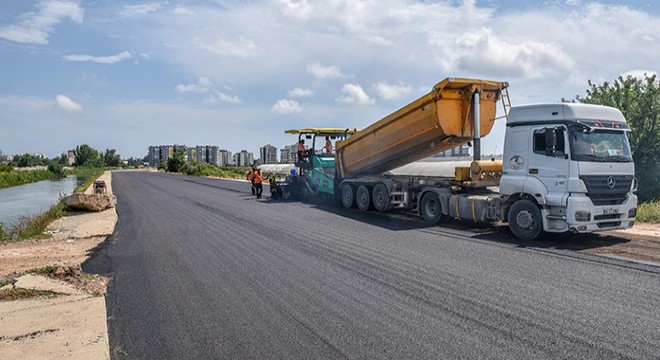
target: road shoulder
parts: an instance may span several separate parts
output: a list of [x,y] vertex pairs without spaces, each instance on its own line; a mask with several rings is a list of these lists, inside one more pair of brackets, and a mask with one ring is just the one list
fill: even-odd
[[[32,240],[0,245],[0,277],[7,284],[1,288],[6,294],[16,294],[16,300],[0,301],[0,352],[2,358],[21,359],[48,359],[59,358],[82,359],[109,359],[109,346],[104,293],[109,279],[96,275],[83,274],[79,266],[88,258],[90,251],[104,241],[114,230],[117,219],[115,207],[99,212],[68,212],[66,216],[51,223],[47,229],[52,238],[42,240]],[[99,178],[105,181],[111,194],[111,172],[107,171]],[[25,274],[31,269],[42,269],[41,274]],[[32,294],[26,299],[19,299],[25,293]]]

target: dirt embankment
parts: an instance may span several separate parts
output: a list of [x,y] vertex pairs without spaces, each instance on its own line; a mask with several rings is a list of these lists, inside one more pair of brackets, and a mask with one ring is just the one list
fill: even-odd
[[[86,260],[90,250],[105,240],[114,230],[118,218],[114,207],[100,212],[68,212],[66,216],[53,222],[46,231],[53,237],[42,240],[31,240],[0,245],[0,359],[54,359],[58,358],[81,359],[109,359],[106,313],[104,294],[109,279],[94,275],[84,274],[80,269],[80,264]],[[108,191],[112,192],[110,171],[100,177],[108,186]],[[34,268],[39,271],[25,274]],[[90,187],[86,192],[92,192]]]

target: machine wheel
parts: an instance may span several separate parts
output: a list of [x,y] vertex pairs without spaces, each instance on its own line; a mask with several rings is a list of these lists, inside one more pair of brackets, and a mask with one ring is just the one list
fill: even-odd
[[341,201],[344,207],[346,208],[350,208],[354,207],[355,203],[355,193],[354,188],[352,185],[348,184],[345,184],[341,185]]
[[367,211],[372,209],[373,205],[371,199],[371,192],[370,188],[364,185],[358,187],[356,194],[356,203],[359,210],[363,211]]
[[522,240],[533,240],[539,236],[543,228],[541,211],[534,203],[529,200],[523,199],[515,202],[511,207],[508,214],[508,218],[509,226],[513,234],[518,238]]
[[433,192],[428,192],[422,197],[420,204],[420,211],[426,222],[430,224],[436,224],[442,220],[443,216],[442,209],[442,205],[439,198],[437,194]]
[[393,206],[392,205],[387,188],[383,183],[379,183],[374,187],[373,192],[373,204],[376,210],[380,212],[386,212],[391,210]]

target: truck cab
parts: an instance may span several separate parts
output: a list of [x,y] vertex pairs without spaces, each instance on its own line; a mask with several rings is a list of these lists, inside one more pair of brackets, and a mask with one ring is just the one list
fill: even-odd
[[[506,198],[510,207],[508,219],[513,232],[522,231],[522,238],[531,237],[540,230],[541,224],[536,217],[540,215],[543,230],[547,232],[562,232],[569,231],[580,233],[633,227],[637,207],[636,182],[628,137],[631,129],[620,111],[612,107],[571,103],[556,103],[521,106],[511,108],[508,116],[504,147],[502,175],[500,182],[500,195]],[[538,210],[530,206],[514,205],[521,199],[525,200],[522,205],[532,203]]]

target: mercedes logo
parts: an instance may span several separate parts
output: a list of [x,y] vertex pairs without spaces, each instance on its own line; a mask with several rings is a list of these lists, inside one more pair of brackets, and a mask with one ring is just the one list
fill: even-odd
[[616,183],[614,177],[610,176],[607,180],[607,184],[608,188],[613,189],[615,187]]

